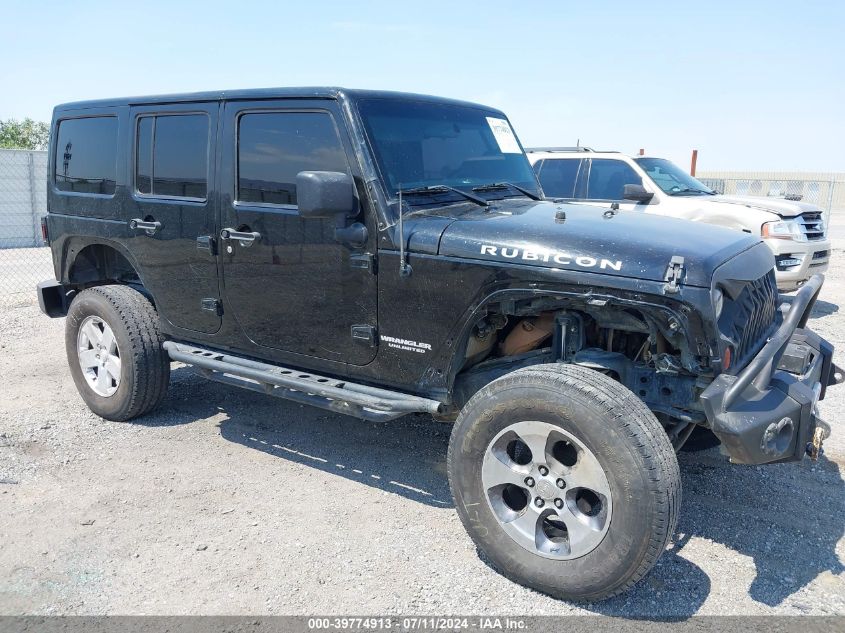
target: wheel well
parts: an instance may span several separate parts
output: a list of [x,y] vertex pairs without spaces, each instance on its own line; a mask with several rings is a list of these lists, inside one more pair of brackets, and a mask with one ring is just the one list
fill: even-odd
[[68,270],[68,280],[71,285],[81,288],[101,284],[105,282],[114,282],[138,286],[143,285],[137,271],[125,256],[116,249],[110,246],[102,244],[95,244],[84,247],[75,257]]
[[679,435],[679,445],[685,441],[695,424],[705,420],[698,401],[698,376],[708,372],[709,356],[701,354],[687,310],[680,306],[661,305],[638,298],[585,295],[581,297],[550,296],[500,301],[486,306],[473,323],[455,363],[456,371],[452,394],[455,408],[459,408],[485,384],[517,369],[537,364],[561,362],[580,365],[607,375],[627,387],[654,411],[666,419],[665,427]]
[[[669,333],[668,328],[659,326],[668,319],[645,306],[614,304],[603,299],[590,306],[587,302],[557,297],[534,297],[523,300],[508,300],[486,306],[484,311],[475,321],[460,349],[464,349],[459,372],[496,357],[513,357],[546,349],[553,360],[570,361],[569,357],[583,348],[600,348],[610,352],[623,353],[633,359],[643,353],[643,343],[649,340],[661,343],[661,348],[670,346],[664,332]],[[683,341],[673,336],[674,348]],[[569,340],[564,341],[560,334],[568,334]]]

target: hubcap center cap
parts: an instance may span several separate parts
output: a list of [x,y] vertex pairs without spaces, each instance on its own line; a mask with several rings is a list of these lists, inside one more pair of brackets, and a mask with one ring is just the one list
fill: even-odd
[[554,498],[558,490],[556,486],[552,483],[544,479],[537,482],[537,492],[539,496],[545,500],[550,500]]

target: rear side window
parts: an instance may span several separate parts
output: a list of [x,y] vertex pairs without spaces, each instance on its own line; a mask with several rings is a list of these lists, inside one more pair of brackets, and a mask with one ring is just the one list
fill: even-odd
[[587,199],[610,200],[623,200],[624,184],[637,184],[642,185],[642,180],[628,164],[620,160],[608,159],[593,159],[591,163],[587,194]]
[[155,196],[205,200],[207,192],[209,121],[205,114],[188,114],[184,115],[164,115],[139,117],[137,126],[135,184],[138,193]]
[[582,159],[544,159],[541,166],[538,175],[542,187],[545,194],[550,197],[573,198],[575,194],[575,187]]
[[55,151],[55,187],[62,191],[82,193],[111,195],[115,192],[118,121],[116,117],[107,116],[63,120],[59,122]]
[[239,202],[285,205],[296,205],[296,175],[301,171],[335,171],[348,173],[348,163],[332,117],[326,112],[273,112],[269,113],[247,113],[240,116],[238,127],[238,188],[236,198]]

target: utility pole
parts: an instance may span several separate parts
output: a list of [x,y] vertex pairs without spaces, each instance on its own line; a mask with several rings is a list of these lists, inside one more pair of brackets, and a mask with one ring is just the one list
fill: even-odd
[[697,160],[698,154],[698,150],[693,148],[692,153],[690,171],[691,176],[695,177],[696,173]]

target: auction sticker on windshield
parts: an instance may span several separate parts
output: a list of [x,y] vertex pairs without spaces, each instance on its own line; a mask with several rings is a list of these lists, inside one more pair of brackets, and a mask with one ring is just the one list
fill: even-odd
[[521,153],[522,151],[517,141],[513,131],[507,120],[493,117],[485,117],[499,146],[500,150],[504,153]]

